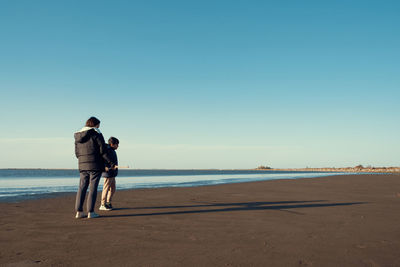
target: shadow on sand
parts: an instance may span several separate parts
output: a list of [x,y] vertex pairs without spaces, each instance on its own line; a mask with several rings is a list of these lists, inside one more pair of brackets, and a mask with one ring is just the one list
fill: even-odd
[[[302,214],[294,211],[288,211],[288,209],[315,208],[356,205],[365,204],[367,202],[356,202],[334,203],[320,203],[326,200],[313,200],[311,201],[291,201],[269,202],[256,202],[234,203],[217,203],[197,205],[167,206],[144,207],[128,208],[117,208],[113,211],[124,210],[142,210],[147,209],[151,210],[158,209],[192,209],[190,210],[179,210],[159,212],[140,213],[128,214],[108,214],[100,216],[103,218],[128,217],[150,216],[165,215],[193,214],[200,213],[225,212],[251,211],[262,210],[278,210]],[[193,208],[206,208],[204,209],[199,209],[193,210]]]

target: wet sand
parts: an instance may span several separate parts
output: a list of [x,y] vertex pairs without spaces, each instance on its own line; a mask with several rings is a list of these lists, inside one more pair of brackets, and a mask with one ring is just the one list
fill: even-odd
[[377,175],[364,174],[335,176],[307,179],[266,181],[186,188],[170,188],[117,191],[113,204],[116,210],[97,212],[103,216],[95,219],[74,219],[75,193],[48,199],[31,200],[15,203],[0,203],[1,212],[0,221],[0,266],[233,266],[400,266],[400,174]]

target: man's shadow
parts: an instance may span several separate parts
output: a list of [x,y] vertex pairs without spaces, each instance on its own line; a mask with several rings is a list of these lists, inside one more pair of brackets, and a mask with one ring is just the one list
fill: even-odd
[[[113,210],[138,210],[171,209],[176,209],[173,211],[156,212],[125,214],[110,214],[102,215],[103,218],[128,217],[155,216],[166,215],[195,214],[221,212],[234,212],[245,211],[268,210],[277,210],[291,212],[301,214],[300,212],[288,211],[293,209],[312,208],[332,207],[339,206],[345,206],[365,204],[367,202],[355,202],[333,203],[321,203],[327,200],[312,200],[310,201],[290,201],[268,202],[254,202],[232,203],[218,203],[195,205],[167,206],[141,207],[131,208],[117,208]],[[189,210],[175,210],[177,209],[191,209]]]

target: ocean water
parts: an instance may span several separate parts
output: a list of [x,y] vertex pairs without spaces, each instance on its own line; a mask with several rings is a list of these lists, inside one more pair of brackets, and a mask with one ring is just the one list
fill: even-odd
[[[297,172],[275,171],[241,170],[119,170],[119,174],[117,177],[117,190],[141,188],[176,187],[187,187],[244,182],[283,179],[287,179],[310,178],[337,175],[343,173],[323,172]],[[48,197],[58,193],[76,192],[79,184],[79,170],[25,169],[0,169],[0,202],[12,202],[27,199]],[[99,185],[99,191],[101,190],[103,182],[103,177]]]

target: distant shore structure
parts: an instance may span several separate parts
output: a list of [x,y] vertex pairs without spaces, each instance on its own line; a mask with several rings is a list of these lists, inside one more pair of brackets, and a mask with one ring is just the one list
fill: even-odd
[[268,166],[264,166],[262,165],[256,168],[258,170],[271,170],[272,168]]
[[400,172],[400,167],[378,167],[368,166],[364,167],[363,165],[358,165],[354,167],[346,167],[338,168],[334,167],[314,168],[307,167],[305,168],[279,168],[277,169],[262,165],[254,169],[257,170],[264,170],[285,171],[299,171],[320,172],[361,172],[382,173],[391,173]]

